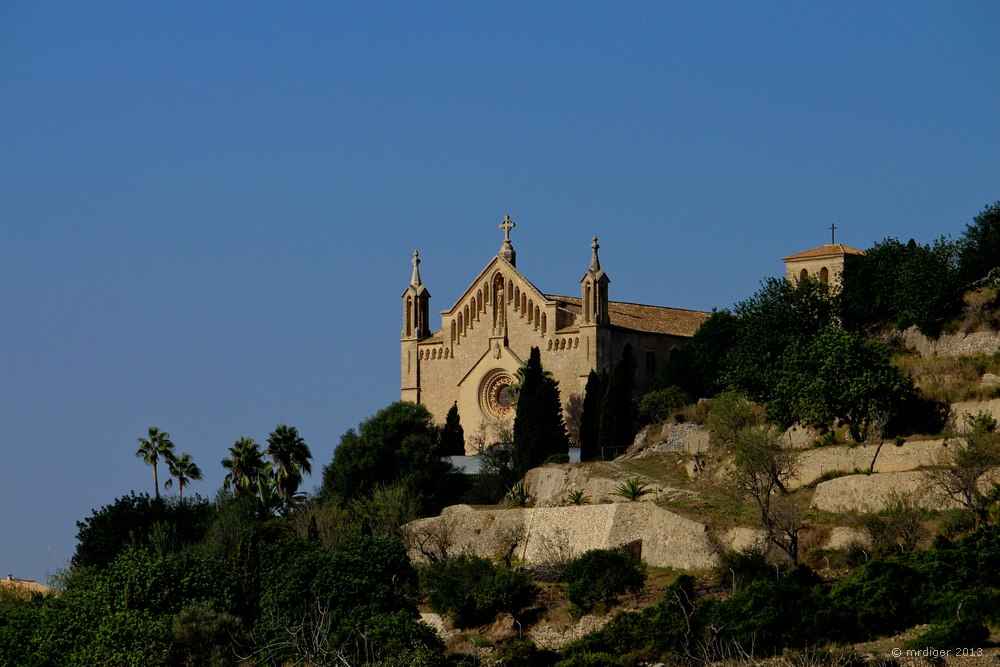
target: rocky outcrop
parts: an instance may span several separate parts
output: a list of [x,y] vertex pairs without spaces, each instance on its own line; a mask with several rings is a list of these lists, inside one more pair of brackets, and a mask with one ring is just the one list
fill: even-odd
[[[621,502],[622,498],[616,494],[617,487],[628,477],[636,475],[623,473],[617,477],[608,476],[595,473],[595,468],[587,465],[565,464],[563,465],[549,465],[529,470],[525,477],[524,483],[529,496],[535,507],[557,507],[569,504],[567,497],[570,492],[577,491],[583,492],[589,504],[612,503]],[[697,495],[690,491],[669,487],[658,483],[653,480],[639,477],[639,481],[645,485],[648,493],[641,498],[642,503]],[[604,463],[602,468],[613,470],[618,464],[611,462]]]
[[931,339],[924,335],[915,326],[902,331],[893,332],[891,342],[916,351],[922,356],[958,357],[979,354],[992,355],[1000,351],[1000,332],[992,331],[965,333],[945,334],[936,339]]
[[[789,481],[788,488],[796,488],[815,482],[825,474],[836,472],[846,473],[867,472],[876,453],[877,445],[859,445],[854,447],[840,446],[829,446],[801,451],[798,457],[796,473]],[[932,465],[943,448],[944,440],[936,439],[920,441],[908,441],[899,446],[892,442],[884,443],[877,457],[874,472],[879,473],[910,471]]]
[[928,481],[924,474],[919,471],[909,471],[870,475],[850,475],[823,482],[816,487],[812,502],[813,507],[820,510],[839,513],[846,512],[871,513],[886,509],[901,495],[907,497],[917,506],[933,509],[949,509],[957,507],[957,504],[930,489]]
[[949,421],[957,430],[964,430],[966,426],[964,418],[965,414],[975,415],[981,412],[989,413],[995,419],[1000,420],[1000,399],[995,399],[984,401],[966,401],[953,403],[950,408]]
[[427,550],[446,543],[449,553],[468,552],[491,558],[501,557],[513,550],[513,557],[530,564],[543,564],[567,560],[590,549],[614,547],[638,540],[642,540],[642,559],[651,566],[695,570],[709,569],[717,563],[716,549],[705,525],[684,518],[651,503],[627,502],[611,504],[476,511],[466,506],[445,509],[441,516],[414,521],[403,526],[412,558],[422,559],[421,544]]

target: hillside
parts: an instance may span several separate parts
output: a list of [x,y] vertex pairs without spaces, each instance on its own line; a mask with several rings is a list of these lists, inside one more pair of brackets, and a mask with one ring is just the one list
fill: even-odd
[[[547,588],[542,609],[518,630],[540,647],[558,649],[605,624],[620,610],[651,608],[659,603],[664,587],[681,572],[693,573],[701,590],[712,590],[726,581],[728,567],[739,554],[758,553],[780,571],[790,566],[788,555],[768,539],[755,501],[734,480],[734,451],[714,440],[706,424],[676,418],[643,428],[627,452],[611,461],[548,465],[530,470],[523,481],[527,497],[524,507],[453,507],[432,518],[422,519],[406,526],[412,544],[426,544],[432,535],[444,553],[472,553],[491,559],[508,557],[530,570],[558,569],[585,551],[638,543],[651,575],[645,590],[612,609],[590,615],[574,609],[558,586]],[[957,536],[970,527],[968,513],[956,499],[935,488],[931,470],[940,467],[961,440],[965,415],[990,415],[1000,421],[1000,336],[994,332],[957,333],[932,341],[911,330],[898,335],[910,348],[897,354],[897,362],[913,372],[915,384],[926,392],[963,399],[951,403],[945,432],[853,443],[843,428],[826,433],[794,426],[777,439],[794,462],[784,482],[787,503],[798,510],[797,559],[811,568],[825,581],[838,581],[875,556],[930,547],[936,535]],[[424,616],[438,626],[454,650],[476,652],[469,636],[490,637],[490,644],[509,640],[515,628],[513,616],[474,631],[455,629],[432,613]],[[709,402],[685,413],[701,421],[712,410]],[[983,491],[1000,478],[996,468],[978,480]],[[634,502],[622,497],[629,483],[644,491]],[[893,645],[884,642],[864,649],[890,651]],[[412,559],[427,560],[418,548],[411,548]]]

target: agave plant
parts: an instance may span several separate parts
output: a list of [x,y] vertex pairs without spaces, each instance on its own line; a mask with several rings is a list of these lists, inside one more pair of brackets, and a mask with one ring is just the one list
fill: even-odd
[[518,482],[511,487],[505,497],[507,504],[514,507],[525,507],[528,503],[530,499],[527,489],[523,482]]
[[585,495],[584,490],[576,489],[569,492],[566,497],[566,504],[580,506],[589,502],[589,497]]
[[652,492],[646,485],[640,482],[638,478],[631,478],[617,485],[614,494],[630,501],[637,501],[646,495]]

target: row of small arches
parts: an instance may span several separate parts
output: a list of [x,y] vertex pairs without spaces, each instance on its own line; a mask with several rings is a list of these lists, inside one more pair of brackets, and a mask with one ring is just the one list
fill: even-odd
[[[460,343],[460,336],[464,336],[480,318],[481,314],[486,312],[487,303],[496,303],[497,293],[504,289],[504,276],[498,272],[494,276],[492,294],[488,283],[484,283],[461,309],[451,325],[451,338],[453,342]],[[536,329],[540,328],[543,335],[547,330],[547,316],[528,296],[526,291],[522,293],[519,286],[515,286],[513,280],[507,280],[506,291],[508,304],[513,304],[514,311],[518,313],[521,318],[527,315],[528,322]],[[496,318],[496,313],[494,308],[494,318]]]
[[445,359],[450,358],[450,350],[444,346],[439,348],[432,348],[425,350],[419,350],[418,355],[419,359],[424,360]]
[[566,338],[550,339],[548,342],[547,349],[550,350],[575,349],[579,347],[579,337],[573,338]]

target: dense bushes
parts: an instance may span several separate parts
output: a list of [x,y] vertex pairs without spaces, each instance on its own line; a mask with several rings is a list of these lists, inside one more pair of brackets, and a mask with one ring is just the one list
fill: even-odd
[[589,608],[598,600],[610,606],[618,595],[627,592],[638,592],[644,584],[646,575],[645,566],[639,558],[620,550],[597,549],[586,552],[569,563],[563,574],[563,578],[568,584],[568,598],[574,604],[583,608]]
[[537,587],[526,573],[495,565],[492,561],[478,556],[464,554],[439,560],[422,567],[420,574],[420,588],[431,608],[438,613],[448,615],[457,627],[468,627],[489,622],[500,612],[516,614],[533,602],[538,592]]

